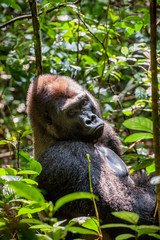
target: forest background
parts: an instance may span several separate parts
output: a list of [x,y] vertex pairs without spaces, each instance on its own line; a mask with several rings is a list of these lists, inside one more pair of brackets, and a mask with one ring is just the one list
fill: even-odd
[[[50,73],[69,76],[76,80],[93,94],[100,102],[104,118],[110,122],[120,137],[124,152],[123,158],[129,167],[131,172],[143,169],[149,174],[155,172],[155,162],[160,165],[159,140],[158,91],[160,84],[157,80],[160,75],[157,71],[154,84],[157,88],[154,95],[152,89],[153,79],[152,68],[158,66],[153,66],[150,59],[151,45],[151,17],[156,21],[156,16],[150,12],[150,6],[157,1],[131,0],[116,1],[110,0],[97,0],[71,1],[51,0],[37,1],[38,23],[33,29],[32,21],[31,6],[36,1],[8,0],[0,0],[0,17],[1,21],[0,28],[0,91],[0,162],[1,166],[0,173],[1,192],[0,235],[2,239],[55,239],[63,239],[68,231],[80,233],[100,235],[96,219],[90,219],[89,228],[86,221],[78,228],[71,223],[63,223],[54,218],[54,212],[67,201],[82,197],[90,197],[85,195],[79,196],[72,196],[68,199],[64,198],[60,204],[55,206],[51,203],[46,202],[40,191],[36,188],[37,184],[35,178],[41,171],[41,165],[32,158],[32,140],[31,131],[26,112],[26,96],[29,84],[40,73]],[[160,55],[160,33],[159,24],[160,8],[158,0],[157,5],[157,38],[153,47],[157,47],[156,55],[159,71]],[[152,235],[160,239],[157,226],[143,232]],[[123,215],[119,216],[136,224],[135,215]],[[153,95],[157,97],[155,101],[155,125],[152,121]],[[135,239],[141,236],[140,229],[135,228]],[[37,32],[41,34],[39,40],[36,36],[36,26],[41,28]],[[152,178],[152,183],[159,183],[159,177]],[[45,217],[40,216],[43,209],[45,213]],[[155,144],[153,149],[153,137]],[[118,239],[128,239],[122,237]]]

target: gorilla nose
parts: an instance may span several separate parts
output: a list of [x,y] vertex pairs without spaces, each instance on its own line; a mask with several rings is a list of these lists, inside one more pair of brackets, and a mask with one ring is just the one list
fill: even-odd
[[90,125],[91,124],[95,121],[96,121],[97,117],[95,114],[93,114],[89,116],[84,120],[86,121],[84,121],[86,125]]

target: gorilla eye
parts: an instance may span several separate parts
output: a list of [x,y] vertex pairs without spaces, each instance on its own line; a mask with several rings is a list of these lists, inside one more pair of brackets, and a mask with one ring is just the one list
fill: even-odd
[[76,115],[77,111],[76,109],[70,109],[68,112],[68,116],[72,117]]
[[82,106],[86,105],[87,103],[87,99],[85,97],[82,101]]
[[50,125],[52,124],[52,120],[50,116],[49,117],[49,113],[46,111],[44,114],[44,118],[46,122]]

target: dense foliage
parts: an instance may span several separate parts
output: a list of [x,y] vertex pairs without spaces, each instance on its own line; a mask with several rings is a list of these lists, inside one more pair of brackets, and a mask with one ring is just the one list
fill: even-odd
[[[107,0],[88,0],[72,2],[60,0],[39,0],[37,3],[41,33],[43,73],[51,73],[67,75],[75,79],[95,95],[100,102],[103,110],[103,117],[113,124],[124,145],[124,158],[133,171],[144,168],[148,173],[155,172],[152,142],[153,134],[151,94],[150,49],[150,26],[149,1],[140,0],[136,1],[128,0],[119,1]],[[68,231],[80,233],[90,233],[100,235],[97,220],[94,218],[79,219],[69,222],[58,222],[53,215],[57,208],[51,203],[45,202],[43,195],[36,187],[37,183],[34,179],[41,171],[41,165],[32,159],[32,143],[31,132],[26,113],[26,94],[30,81],[34,79],[36,70],[35,64],[34,41],[33,29],[28,1],[17,0],[1,0],[0,5],[0,17],[1,21],[0,28],[0,115],[0,163],[2,167],[0,171],[1,194],[0,229],[0,239],[63,239]],[[153,235],[158,231],[158,227],[153,226],[149,228],[137,227],[138,216],[123,214],[118,217],[122,217],[133,224],[132,228],[135,232],[135,238],[145,233]],[[67,201],[84,197],[92,199],[92,195],[83,194],[70,196],[62,201],[58,208]],[[157,41],[157,56],[159,62],[160,52],[160,41]],[[81,227],[75,226],[76,221],[80,223]],[[24,19],[16,17],[27,15]],[[16,21],[9,22],[12,18]],[[126,237],[116,239],[128,239]],[[156,8],[159,14],[160,9]],[[154,235],[159,239],[159,235]]]

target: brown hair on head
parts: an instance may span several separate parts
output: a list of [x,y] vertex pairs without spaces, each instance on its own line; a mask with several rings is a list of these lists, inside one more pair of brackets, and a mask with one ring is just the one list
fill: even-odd
[[[53,95],[55,99],[56,98],[60,96],[64,96],[73,97],[79,92],[83,89],[80,85],[75,82],[70,78],[65,76],[61,76],[55,75],[48,74],[40,76],[39,76],[33,84],[36,86],[36,90],[35,88],[37,94],[43,91],[46,92],[47,92],[48,95]],[[75,89],[77,90],[75,93]],[[73,88],[73,92],[72,90]]]

